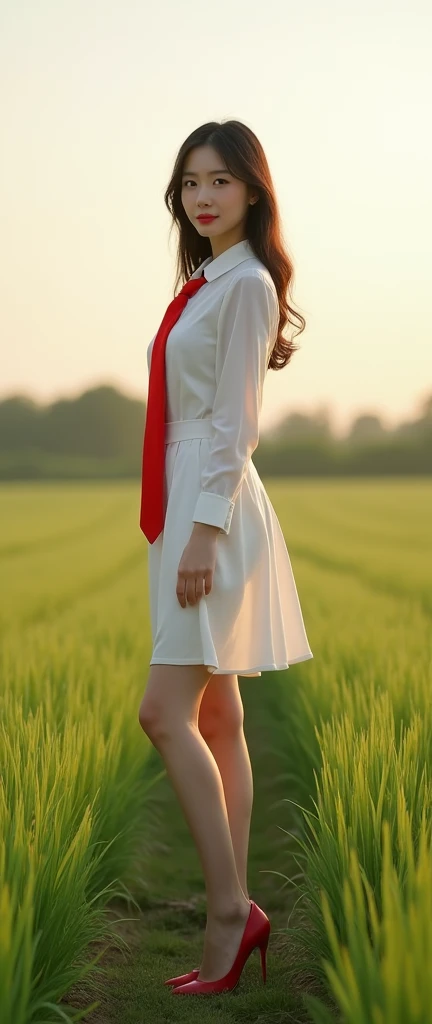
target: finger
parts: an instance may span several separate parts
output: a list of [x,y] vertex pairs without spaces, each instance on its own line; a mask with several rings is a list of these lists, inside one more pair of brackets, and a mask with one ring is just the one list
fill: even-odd
[[186,594],[187,603],[193,607],[196,603],[196,582],[195,578],[191,578],[187,581]]
[[186,580],[179,576],[176,589],[176,594],[181,607],[186,608]]
[[206,596],[210,593],[212,589],[213,579],[213,574],[212,570],[208,570],[204,578],[204,592]]

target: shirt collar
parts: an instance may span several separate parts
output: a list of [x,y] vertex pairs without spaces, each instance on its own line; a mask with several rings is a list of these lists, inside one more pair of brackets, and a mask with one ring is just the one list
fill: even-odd
[[200,277],[204,268],[206,268],[204,275],[207,281],[211,281],[215,279],[233,268],[245,260],[256,257],[256,255],[249,240],[245,239],[231,246],[220,255],[214,259],[210,256],[200,264],[198,268],[194,271],[189,279],[194,279]]

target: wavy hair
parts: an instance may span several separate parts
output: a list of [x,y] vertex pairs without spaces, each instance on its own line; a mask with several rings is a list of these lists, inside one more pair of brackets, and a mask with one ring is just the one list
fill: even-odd
[[172,217],[170,233],[176,224],[179,232],[177,255],[177,275],[174,287],[174,296],[178,287],[183,284],[205,259],[212,255],[210,238],[199,235],[187,216],[181,199],[183,166],[186,157],[192,148],[206,144],[212,146],[225,161],[226,167],[233,176],[243,181],[259,195],[259,201],[249,205],[246,223],[247,237],[256,255],[267,268],[274,282],[278,297],[280,313],[278,336],[269,360],[268,367],[276,370],[285,368],[298,346],[281,334],[288,323],[297,327],[296,319],[300,325],[293,336],[297,336],[305,330],[306,319],[289,304],[288,298],[293,302],[291,290],[294,276],[293,262],[283,242],[281,220],[269,167],[263,148],[257,137],[247,125],[237,120],[228,120],[221,123],[214,121],[202,125],[193,131],[180,146],[169,183],[164,194],[164,201]]

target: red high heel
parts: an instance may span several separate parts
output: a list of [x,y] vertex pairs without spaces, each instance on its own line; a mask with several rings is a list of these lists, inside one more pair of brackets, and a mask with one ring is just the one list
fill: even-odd
[[266,953],[270,935],[271,927],[269,919],[257,904],[251,900],[250,912],[236,957],[231,968],[223,978],[212,981],[202,981],[198,978],[173,989],[171,994],[203,994],[218,993],[235,989],[239,981],[244,966],[250,954],[256,947],[260,947],[263,981],[266,982]]
[[178,986],[186,983],[190,981],[195,980],[198,976],[200,969],[194,969],[186,974],[168,980],[163,983],[166,985],[171,985]]

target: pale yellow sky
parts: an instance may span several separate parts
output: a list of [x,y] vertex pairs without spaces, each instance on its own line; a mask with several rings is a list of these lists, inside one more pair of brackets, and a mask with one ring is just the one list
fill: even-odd
[[294,300],[307,320],[307,329],[296,341],[302,346],[285,370],[267,373],[262,420],[264,428],[284,413],[331,408],[336,430],[344,430],[356,412],[379,412],[388,425],[415,415],[421,401],[432,391],[431,323],[432,319],[432,146],[430,133],[432,12],[430,1],[365,0],[361,2],[272,0],[260,5],[229,0],[208,4],[119,0],[2,0],[0,7],[0,105],[2,154],[0,164],[0,260],[1,398],[19,390],[45,402],[102,383],[112,383],[134,396],[145,397],[148,384],[146,351],[171,298],[174,279],[174,235],[168,244],[169,217],[162,198],[179,145],[195,127],[210,120],[241,119],[253,129],[265,148],[279,200],[286,242],[295,260]]

